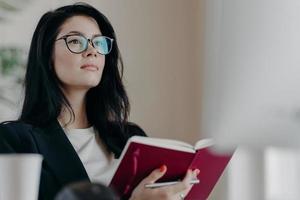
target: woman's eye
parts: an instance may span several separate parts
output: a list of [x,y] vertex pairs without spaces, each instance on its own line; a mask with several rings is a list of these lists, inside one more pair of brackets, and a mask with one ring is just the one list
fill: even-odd
[[97,40],[94,44],[97,46],[102,46],[102,42],[98,41]]
[[75,39],[71,40],[67,43],[72,44],[81,44],[81,42],[79,40]]

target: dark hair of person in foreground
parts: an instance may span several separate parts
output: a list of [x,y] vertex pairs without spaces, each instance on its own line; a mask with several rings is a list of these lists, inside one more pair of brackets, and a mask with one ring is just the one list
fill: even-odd
[[115,200],[119,199],[112,190],[112,189],[103,185],[99,183],[81,182],[77,182],[79,183],[74,183],[67,186],[62,189],[57,195],[55,199],[56,200]]

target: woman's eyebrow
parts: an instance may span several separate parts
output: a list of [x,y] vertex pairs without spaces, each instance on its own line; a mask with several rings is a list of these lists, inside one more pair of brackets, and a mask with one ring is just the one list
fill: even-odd
[[82,32],[78,31],[71,31],[67,33],[70,34],[74,34],[72,33],[84,35]]
[[[79,34],[85,36],[85,34],[79,31],[71,31],[67,34]],[[92,37],[101,36],[103,35],[100,33],[97,34],[93,34]]]
[[100,33],[98,34],[94,34],[93,37],[100,36],[102,36],[102,34]]

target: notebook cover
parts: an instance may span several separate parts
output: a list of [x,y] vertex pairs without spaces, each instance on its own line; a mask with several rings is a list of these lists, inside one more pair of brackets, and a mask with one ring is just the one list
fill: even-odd
[[155,169],[159,168],[164,163],[167,167],[167,173],[160,179],[156,182],[175,181],[182,179],[185,175],[187,170],[196,168],[200,169],[200,173],[197,178],[200,179],[200,183],[195,185],[185,199],[188,200],[205,200],[210,193],[230,160],[231,156],[226,155],[216,155],[207,148],[198,150],[196,154],[194,153],[180,151],[132,142],[129,146],[109,186],[112,187],[122,199],[128,199],[136,186]]

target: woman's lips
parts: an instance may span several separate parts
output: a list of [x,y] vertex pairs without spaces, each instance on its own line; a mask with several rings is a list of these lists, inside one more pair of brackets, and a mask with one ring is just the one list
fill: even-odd
[[90,71],[97,71],[100,69],[95,65],[91,64],[87,64],[82,66],[81,65],[81,69],[82,69]]

